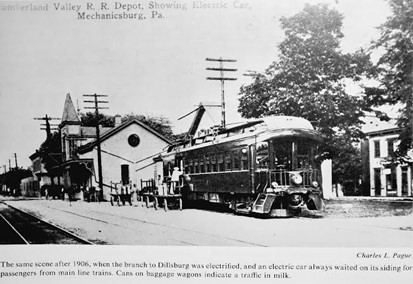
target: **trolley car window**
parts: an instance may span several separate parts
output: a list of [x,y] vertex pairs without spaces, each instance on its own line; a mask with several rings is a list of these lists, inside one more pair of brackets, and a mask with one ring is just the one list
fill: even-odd
[[278,169],[292,170],[293,161],[292,159],[292,155],[293,145],[291,141],[279,140],[273,142],[274,148],[274,156],[275,168]]
[[262,143],[258,143],[256,147],[257,153],[256,161],[257,165],[257,170],[268,170],[269,155],[268,148],[268,142],[260,142]]
[[231,154],[229,153],[228,152],[225,156],[225,169],[226,171],[230,171],[231,169]]
[[313,163],[315,148],[314,142],[307,140],[297,140],[293,141],[289,140],[273,140],[274,156],[274,168],[277,169],[289,170],[304,169],[310,168],[314,166]]
[[193,161],[191,158],[189,161],[189,172],[187,173],[194,173],[193,165]]
[[164,166],[164,175],[165,177],[170,176],[172,171],[172,167],[171,162],[169,162],[165,165],[167,166]]
[[188,161],[185,161],[184,166],[184,173],[186,174],[190,173],[189,170],[190,168],[188,163],[186,162]]
[[211,157],[212,172],[217,172],[217,167],[216,158],[215,154],[212,154]]
[[224,168],[224,159],[223,154],[219,154],[218,157],[218,171],[222,171],[226,170]]
[[233,151],[233,152],[234,168],[232,169],[236,170],[240,170],[240,151],[238,150],[237,150]]
[[307,169],[313,166],[311,162],[312,160],[313,155],[314,147],[311,141],[307,141],[303,140],[304,141],[299,141],[298,145],[297,154],[297,168],[302,169]]
[[199,173],[199,170],[198,159],[194,159],[194,173]]
[[245,150],[244,148],[241,152],[241,160],[242,170],[248,170],[248,156],[246,148]]
[[200,173],[204,173],[205,171],[204,162],[204,158],[202,155],[199,160],[199,169],[200,167],[199,171]]
[[210,172],[211,171],[210,162],[210,157],[211,156],[207,155],[205,157],[205,168],[206,172]]

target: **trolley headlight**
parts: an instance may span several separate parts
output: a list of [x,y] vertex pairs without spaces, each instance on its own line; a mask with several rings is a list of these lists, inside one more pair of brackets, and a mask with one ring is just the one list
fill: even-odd
[[291,175],[290,179],[292,183],[296,185],[300,185],[303,181],[303,180],[302,176],[298,173],[295,173]]
[[319,186],[318,182],[317,181],[313,181],[312,184],[313,187],[316,188]]
[[294,207],[298,206],[302,203],[303,199],[301,195],[299,194],[294,194],[290,196],[290,198],[289,202],[290,206]]

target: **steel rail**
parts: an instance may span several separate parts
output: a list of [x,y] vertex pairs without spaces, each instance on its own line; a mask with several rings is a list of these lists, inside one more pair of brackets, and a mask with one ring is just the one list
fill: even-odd
[[0,212],[0,215],[3,219],[14,231],[27,245],[31,245],[30,244],[18,231],[1,213]]
[[15,207],[6,203],[3,203],[2,201],[2,203],[15,210],[31,217],[40,221],[41,222],[69,235],[70,236],[75,239],[81,242],[86,244],[95,245],[94,243],[79,236],[61,227],[50,222],[44,220],[34,215]]
[[[100,215],[105,215],[130,220],[144,224],[147,224],[156,226],[169,228],[186,232],[192,232],[198,234],[205,235],[213,237],[221,238],[225,240],[228,240],[246,244],[261,247],[266,247],[268,246],[256,243],[235,238],[227,237],[211,233],[185,228],[179,227],[174,225],[170,225],[149,221],[144,220],[125,216],[121,216],[104,212],[93,210],[89,210]],[[53,207],[54,206],[46,206],[48,208],[67,213],[83,218],[108,224],[116,226],[128,228],[129,226],[124,225],[115,223],[100,219],[95,218],[78,213],[76,213],[69,211]],[[189,244],[189,243],[178,240],[175,240],[184,243]],[[196,244],[191,244],[194,245]]]

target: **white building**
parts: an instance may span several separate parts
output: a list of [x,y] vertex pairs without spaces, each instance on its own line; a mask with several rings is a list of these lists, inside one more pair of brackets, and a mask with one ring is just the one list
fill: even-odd
[[365,132],[368,144],[368,164],[369,172],[370,196],[399,196],[412,196],[412,188],[413,190],[412,177],[413,154],[412,152],[405,158],[403,162],[391,162],[395,151],[399,142],[398,138],[401,130],[391,123],[375,123],[374,127],[370,127],[371,129]]
[[[111,187],[116,183],[131,183],[140,186],[140,180],[146,180],[153,179],[155,170],[153,158],[168,147],[170,143],[166,138],[141,122],[137,120],[133,120],[123,123],[120,122],[120,116],[115,117],[115,127],[111,128],[100,128],[101,162],[102,166],[103,198],[109,201],[109,195]],[[69,94],[67,95],[61,125],[63,161],[62,165],[64,185],[65,189],[73,189],[77,195],[75,197],[81,198],[81,189],[86,186],[91,186],[97,188],[99,183],[96,132],[96,128],[82,126]]]
[[[42,152],[36,151],[35,153],[30,156],[30,158],[32,162],[32,168],[33,174],[38,182],[38,184],[39,190],[43,188],[43,187],[51,184],[51,179],[46,169],[45,168],[45,164],[43,160],[43,156]],[[40,195],[44,195],[44,192],[39,192]]]

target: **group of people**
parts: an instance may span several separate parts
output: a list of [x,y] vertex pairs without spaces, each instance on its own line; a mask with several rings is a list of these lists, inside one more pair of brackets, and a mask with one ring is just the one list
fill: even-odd
[[[97,185],[97,187],[86,184],[81,185],[73,184],[72,188],[65,189],[61,185],[61,191],[58,195],[64,200],[66,196],[72,202],[75,198],[76,194],[81,192],[83,196],[83,200],[89,202],[100,202],[103,198],[103,193],[101,189]],[[118,183],[112,183],[110,193],[111,197],[118,197],[123,199],[127,197],[127,201],[136,199],[138,201],[142,199],[142,192],[138,188],[136,184],[134,184],[130,181],[121,181]],[[177,166],[173,170],[169,179],[169,182],[161,181],[161,176],[158,177],[158,182],[157,187],[163,187],[162,191],[163,195],[171,195],[180,193],[180,178],[183,174]],[[53,195],[51,189],[46,190],[46,199]],[[157,194],[161,194],[160,192]]]
[[121,182],[113,184],[112,182],[112,185],[110,194],[111,196],[111,203],[121,201],[122,203],[129,202],[131,205],[135,195],[136,193],[136,199],[139,200],[139,192],[137,188],[136,184],[132,184],[132,182],[121,181]]
[[82,189],[83,195],[84,200],[88,202],[92,202],[96,201],[100,202],[101,198],[101,191],[99,187],[97,187],[85,185]]

